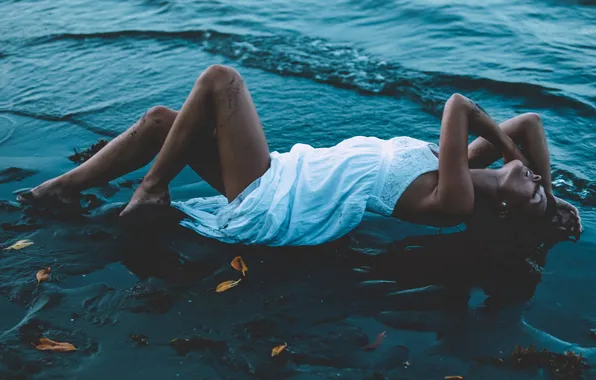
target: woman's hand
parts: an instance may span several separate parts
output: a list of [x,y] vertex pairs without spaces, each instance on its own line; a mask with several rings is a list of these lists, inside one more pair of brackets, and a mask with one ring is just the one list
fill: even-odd
[[577,238],[579,239],[579,235],[583,232],[583,228],[581,224],[581,220],[578,209],[571,204],[560,198],[554,197],[556,202],[557,211],[553,220],[557,226],[560,230],[569,232]]

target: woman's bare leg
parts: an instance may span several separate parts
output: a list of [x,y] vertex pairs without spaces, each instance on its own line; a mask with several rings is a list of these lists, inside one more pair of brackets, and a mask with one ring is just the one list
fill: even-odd
[[[31,192],[31,197],[35,199],[42,199],[50,197],[66,203],[76,203],[80,192],[84,190],[104,184],[123,175],[143,167],[155,157],[161,148],[178,113],[177,111],[161,106],[156,106],[147,111],[132,127],[111,141],[95,155],[78,167],[58,177],[49,180],[34,188]],[[189,155],[187,163],[199,176],[220,192],[224,193],[220,172],[217,142],[213,136],[204,136],[193,141],[195,154]]]
[[[232,68],[215,64],[203,72],[196,83],[175,120],[173,125],[154,164],[138,188],[121,216],[130,217],[148,207],[168,205],[170,201],[168,187],[169,183],[182,169],[189,155],[194,154],[189,148],[194,140],[202,136],[214,134],[217,138],[217,145],[223,185],[226,196],[230,202],[252,182],[263,174],[269,167],[269,152],[262,127],[252,100],[241,76]],[[212,109],[215,128],[210,131],[208,120]]]
[[30,196],[34,199],[54,198],[67,203],[75,202],[80,192],[86,189],[98,186],[144,166],[153,159],[161,147],[177,113],[164,107],[157,106],[151,109],[129,129],[115,138],[86,162],[74,169],[60,176],[47,181],[33,189]]

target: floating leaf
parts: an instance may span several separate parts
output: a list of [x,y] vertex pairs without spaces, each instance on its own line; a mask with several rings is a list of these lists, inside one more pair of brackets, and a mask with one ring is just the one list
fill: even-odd
[[271,357],[274,357],[278,355],[287,348],[287,343],[282,344],[284,345],[275,346],[272,350],[271,353]]
[[245,276],[247,271],[248,271],[248,268],[241,256],[237,256],[231,261],[231,266],[238,271],[242,272],[243,276]]
[[461,376],[445,376],[445,380],[463,380],[465,379]]
[[76,351],[77,349],[73,344],[65,342],[65,343],[60,342],[56,342],[46,338],[41,338],[35,348],[39,350],[44,351],[63,352]]
[[36,276],[38,283],[45,281],[48,279],[51,269],[52,268],[48,267],[37,272]]
[[376,349],[383,341],[386,335],[386,331],[381,332],[383,333],[378,334],[374,343],[367,345],[363,348],[363,349],[368,351]]
[[219,284],[216,288],[216,292],[223,292],[228,290],[238,285],[242,279],[240,279],[236,281],[225,281]]
[[4,249],[7,250],[19,250],[27,247],[34,244],[33,241],[26,239],[22,240],[20,240],[15,243],[12,245]]

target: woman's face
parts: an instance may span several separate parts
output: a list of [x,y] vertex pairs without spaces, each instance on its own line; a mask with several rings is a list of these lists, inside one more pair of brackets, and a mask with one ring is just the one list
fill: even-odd
[[503,168],[505,174],[502,188],[508,201],[512,202],[514,206],[516,206],[529,213],[535,215],[543,215],[547,206],[547,198],[544,189],[540,184],[541,176],[533,173],[530,169],[523,165],[520,161],[516,160],[506,164]]

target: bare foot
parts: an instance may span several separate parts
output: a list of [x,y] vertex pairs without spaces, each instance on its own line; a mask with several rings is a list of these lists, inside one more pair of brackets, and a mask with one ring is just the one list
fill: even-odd
[[121,219],[128,224],[150,223],[155,220],[161,215],[161,211],[167,210],[170,203],[170,195],[167,187],[164,189],[153,189],[149,188],[143,183],[141,183],[133,195],[127,206],[125,208],[120,214]]
[[41,204],[75,206],[80,206],[80,192],[69,190],[61,184],[57,177],[47,181],[29,191],[23,192],[17,195],[17,201],[24,204]]

